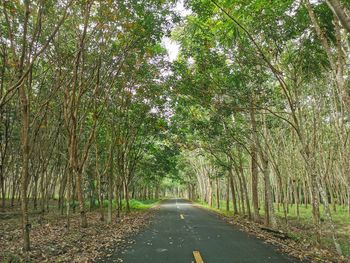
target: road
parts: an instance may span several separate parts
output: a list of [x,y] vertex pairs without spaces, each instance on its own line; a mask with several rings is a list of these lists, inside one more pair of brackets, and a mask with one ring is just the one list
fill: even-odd
[[199,251],[199,255],[205,263],[259,262],[274,262],[278,263],[289,262],[298,262],[278,252],[275,248],[242,231],[222,220],[212,213],[203,209],[195,207],[189,202],[179,199],[171,199],[162,202],[160,210],[152,221],[149,227],[129,241],[131,244],[120,251],[104,262],[148,263],[185,263],[196,262],[192,251]]

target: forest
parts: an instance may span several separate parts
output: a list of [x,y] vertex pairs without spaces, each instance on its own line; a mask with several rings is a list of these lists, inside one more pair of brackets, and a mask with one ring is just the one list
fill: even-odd
[[107,253],[101,246],[111,246],[147,223],[157,211],[153,209],[161,200],[173,197],[183,198],[241,224],[267,230],[265,234],[282,233],[288,238],[288,253],[320,262],[350,262],[350,1],[343,0],[104,0],[1,0],[0,15],[0,262],[91,262]]

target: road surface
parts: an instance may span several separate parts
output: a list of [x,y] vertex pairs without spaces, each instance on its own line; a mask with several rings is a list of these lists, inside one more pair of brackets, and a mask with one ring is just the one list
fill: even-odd
[[294,262],[298,262],[278,252],[275,248],[242,231],[222,220],[210,212],[193,206],[190,202],[179,199],[172,199],[162,202],[160,210],[152,221],[151,225],[129,241],[129,245],[121,249],[117,249],[115,253],[111,258],[103,260],[103,262],[146,263],[180,263],[201,262],[200,258],[206,263],[258,262],[256,263],[269,262],[273,263]]

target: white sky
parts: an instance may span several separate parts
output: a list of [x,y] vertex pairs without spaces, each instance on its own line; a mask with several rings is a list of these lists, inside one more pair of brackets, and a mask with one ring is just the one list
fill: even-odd
[[[169,59],[171,62],[175,60],[176,59],[179,52],[179,44],[172,40],[168,37],[164,37],[162,40],[162,44],[167,50]],[[192,13],[191,12],[191,11],[185,8],[184,5],[183,0],[182,0],[178,2],[174,9],[174,11],[175,11],[183,18]]]
[[164,37],[162,40],[162,45],[165,46],[166,49],[168,54],[169,59],[171,62],[175,60],[176,59],[179,52],[179,44],[167,37]]

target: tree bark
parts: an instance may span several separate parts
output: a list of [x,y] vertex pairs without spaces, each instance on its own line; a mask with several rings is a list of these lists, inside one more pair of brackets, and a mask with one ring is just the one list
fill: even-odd
[[125,180],[124,182],[124,187],[125,195],[126,207],[126,211],[128,212],[132,211],[130,209],[129,197],[129,193],[128,184]]
[[226,200],[226,211],[229,211],[229,206],[230,196],[229,198],[230,190],[230,180],[229,176],[226,176],[226,196],[225,194]]
[[[30,251],[30,230],[31,226],[29,222],[28,211],[28,196],[29,170],[30,148],[29,128],[30,122],[29,120],[30,116],[30,111],[29,98],[27,93],[26,88],[24,83],[18,88],[20,100],[21,120],[22,121],[21,125],[22,161],[21,186],[21,201],[22,221],[23,247],[24,251]],[[30,13],[29,6],[29,0],[24,1],[25,5],[25,17],[23,31],[23,39],[22,54],[20,59],[19,72],[19,79],[21,78],[23,73],[24,67],[24,62],[26,54],[27,48],[27,36],[28,22]]]
[[220,191],[219,184],[219,180],[220,179],[216,178],[216,203],[217,209],[220,209]]
[[340,1],[338,0],[326,0],[327,3],[329,7],[332,11],[338,18],[342,25],[346,30],[349,34],[350,32],[350,17],[347,12],[349,11],[344,7],[342,5]]
[[27,194],[29,177],[29,161],[30,155],[29,132],[29,108],[27,95],[25,91],[25,87],[22,85],[19,89],[21,105],[22,127],[21,131],[22,153],[22,162],[21,185],[21,196],[22,196],[21,200],[22,220],[22,231],[24,243],[23,245],[24,251],[30,251],[30,230],[31,226],[29,222],[28,211],[28,198]]
[[250,106],[250,117],[252,133],[251,152],[251,166],[252,186],[251,184],[252,189],[252,193],[253,211],[254,209],[253,218],[256,222],[259,218],[259,210],[258,189],[258,179],[257,150],[257,130],[255,112],[254,105],[253,101],[251,101]]

